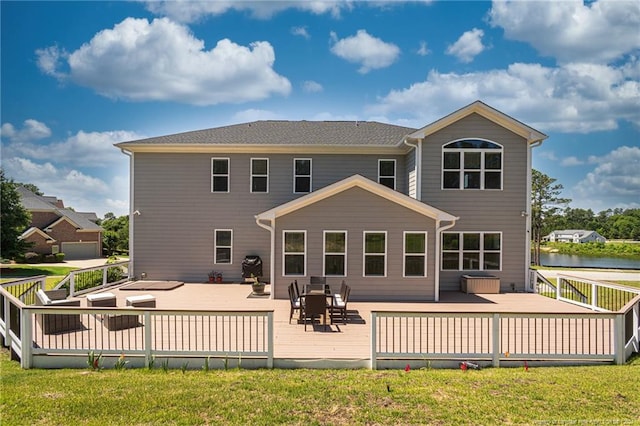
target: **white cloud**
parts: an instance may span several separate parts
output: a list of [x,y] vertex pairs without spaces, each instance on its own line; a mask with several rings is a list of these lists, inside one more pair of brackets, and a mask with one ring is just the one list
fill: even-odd
[[[117,163],[127,162],[126,157],[112,145],[119,142],[140,139],[145,137],[134,132],[124,131],[90,132],[79,131],[77,134],[73,135],[62,141],[56,141],[46,144],[33,143],[26,139],[18,141],[12,138],[12,143],[6,144],[3,149],[5,157],[25,157],[31,159],[52,162],[56,164],[66,164],[78,166],[109,167]],[[4,127],[12,124],[5,123]],[[47,128],[44,124],[39,124]]]
[[254,42],[249,47],[241,46],[227,39],[221,39],[213,49],[205,50],[204,42],[194,37],[187,27],[175,23],[166,18],[152,20],[128,18],[113,27],[99,32],[87,43],[68,55],[69,74],[65,74],[40,63],[46,55],[46,49],[37,51],[38,63],[45,72],[67,78],[77,84],[91,88],[104,96],[139,101],[173,101],[198,105],[211,105],[223,103],[237,103],[264,99],[274,94],[288,95],[292,84],[274,71],[275,53],[270,43],[263,41]]
[[297,36],[301,36],[306,39],[310,39],[310,36],[306,28],[307,27],[302,26],[300,27],[293,27],[291,28],[291,32],[292,34]]
[[49,137],[51,134],[51,130],[43,123],[33,119],[28,119],[24,121],[23,129],[18,130],[10,123],[4,123],[0,130],[0,134],[3,138],[7,138],[12,142],[22,143],[23,142],[28,142]]
[[420,44],[420,46],[416,53],[420,56],[425,56],[432,52],[428,49],[427,44],[425,41],[421,41]]
[[358,72],[364,74],[373,69],[388,67],[395,62],[400,54],[400,49],[394,44],[385,42],[378,38],[370,36],[365,29],[357,30],[357,35],[338,40],[335,33],[331,33],[331,38],[335,41],[330,50],[335,55],[353,63],[359,63],[361,66]]
[[561,166],[565,166],[567,167],[583,165],[584,161],[581,160],[574,156],[570,156],[563,159],[560,164]]
[[446,53],[457,57],[462,63],[469,63],[479,54],[484,51],[485,47],[482,42],[482,37],[484,36],[484,32],[479,29],[475,28],[462,34],[462,36],[452,45],[448,46]]
[[598,163],[593,171],[587,174],[585,178],[574,187],[575,194],[584,199],[597,200],[602,200],[604,206],[594,206],[598,209],[614,207],[631,208],[640,208],[640,175],[638,171],[640,167],[640,147],[622,146],[599,158],[593,160]]
[[106,212],[111,211],[118,215],[128,214],[128,173],[126,160],[123,166],[114,169],[114,176],[125,176],[114,178],[112,182],[108,182],[75,169],[59,168],[49,162],[38,163],[25,158],[15,157],[3,161],[3,166],[8,176],[19,182],[35,184],[45,195],[52,195],[64,200],[65,206],[72,207],[77,211],[83,211],[96,212],[101,218]]
[[295,9],[319,15],[328,14],[335,18],[340,18],[342,10],[350,10],[352,6],[352,1],[325,1],[321,0],[305,1],[224,1],[220,0],[210,1],[169,0],[171,1],[147,1],[146,5],[148,10],[155,14],[167,16],[179,22],[187,23],[197,21],[208,16],[217,16],[233,10],[249,13],[255,19],[268,19],[277,14],[288,9]]
[[[479,99],[543,131],[576,132],[586,133],[599,130],[609,130],[617,128],[618,119],[640,125],[640,83],[629,79],[623,69],[601,65],[572,64],[556,68],[545,67],[539,64],[516,63],[503,70],[478,71],[465,74],[430,72],[425,81],[418,82],[405,89],[391,91],[368,108],[369,113],[416,117],[415,126],[421,126],[441,117],[458,108]],[[426,102],[435,99],[439,102]]]
[[640,48],[640,38],[637,33],[640,26],[640,1],[604,1],[584,2],[580,0],[562,1],[494,1],[488,17],[492,26],[503,28],[507,38],[529,43],[543,55],[554,57],[561,63],[574,62],[599,62],[608,63]]
[[552,161],[557,161],[558,159],[554,151],[537,151],[534,153],[538,155],[535,155],[540,158],[545,159]]
[[321,92],[323,91],[323,87],[321,84],[314,81],[304,81],[302,87],[303,87],[303,91],[309,93],[314,93]]

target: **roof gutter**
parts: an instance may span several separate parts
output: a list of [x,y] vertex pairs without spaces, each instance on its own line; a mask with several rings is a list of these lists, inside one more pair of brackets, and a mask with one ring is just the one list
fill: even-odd
[[[275,216],[267,219],[260,218],[257,214],[255,217],[256,223],[258,226],[270,232],[270,277],[271,291],[270,298],[275,300]],[[261,220],[269,220],[269,224],[262,223]]]
[[435,290],[434,299],[437,303],[439,301],[440,285],[440,269],[441,265],[440,260],[441,256],[440,249],[441,237],[441,233],[455,226],[457,220],[459,220],[458,216],[447,225],[441,226],[442,221],[437,219],[436,226],[435,255],[435,275],[434,273],[435,281]]
[[130,181],[129,188],[129,253],[131,261],[131,271],[130,276],[135,276],[135,259],[134,254],[135,252],[134,248],[135,244],[134,237],[134,228],[137,218],[134,214],[134,204],[134,157],[132,152],[120,147],[121,152],[125,155],[129,157],[129,177]]

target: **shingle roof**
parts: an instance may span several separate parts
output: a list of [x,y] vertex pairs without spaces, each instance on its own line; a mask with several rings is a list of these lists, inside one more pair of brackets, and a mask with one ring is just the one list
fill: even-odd
[[220,127],[120,143],[116,145],[125,148],[130,145],[207,144],[216,144],[289,145],[392,146],[401,144],[404,136],[416,130],[412,128],[367,121],[276,121],[268,120]]
[[40,196],[22,186],[18,186],[17,190],[21,197],[22,204],[27,210],[34,211],[50,211],[55,213],[61,217],[66,217],[84,230],[94,231],[100,231],[102,228],[90,220],[89,217],[95,216],[95,213],[83,213],[77,212],[67,209],[62,209],[47,201],[49,199],[57,199],[54,197],[50,197]]

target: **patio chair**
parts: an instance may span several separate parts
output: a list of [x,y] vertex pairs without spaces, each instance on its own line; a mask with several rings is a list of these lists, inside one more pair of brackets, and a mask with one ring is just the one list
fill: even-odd
[[[64,332],[74,331],[84,328],[80,318],[80,314],[54,314],[40,313],[36,315],[36,321],[41,327],[44,334],[54,334]],[[40,289],[36,294],[36,306],[62,307],[69,306],[76,307],[80,307],[80,300],[66,300],[66,290],[58,290],[44,291]]]
[[331,314],[335,312],[339,313],[341,316],[344,324],[346,324],[347,310],[347,305],[350,293],[351,287],[345,284],[344,289],[344,296],[338,294],[334,296],[333,304],[330,308]]
[[303,298],[303,304],[302,315],[304,322],[306,332],[307,320],[309,317],[313,326],[314,318],[323,315],[323,323],[326,329],[326,315],[327,309],[326,296],[322,294],[311,294],[307,295]]
[[300,297],[300,292],[297,280],[294,280],[293,284],[295,292],[295,296],[299,301]]
[[342,281],[339,293],[334,294],[334,299],[338,297],[342,299],[344,299],[347,285],[344,279]]
[[325,294],[330,294],[331,290],[330,291],[330,286],[327,284],[326,277],[322,276],[310,276],[310,282],[309,287],[313,286],[314,291],[315,290],[324,290]]
[[289,323],[291,323],[291,320],[293,316],[295,310],[301,311],[301,305],[300,298],[296,296],[295,292],[296,292],[294,283],[291,283],[288,287],[289,298],[290,302],[290,314]]

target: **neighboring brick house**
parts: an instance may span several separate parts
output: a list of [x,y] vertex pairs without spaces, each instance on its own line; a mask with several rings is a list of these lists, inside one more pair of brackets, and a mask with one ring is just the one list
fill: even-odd
[[102,253],[102,229],[96,222],[98,218],[95,213],[76,212],[65,208],[62,200],[49,196],[40,196],[21,186],[18,189],[22,204],[31,214],[32,218],[29,228],[23,232],[20,238],[34,245],[28,250],[41,254],[53,254],[61,252],[65,254],[65,259],[80,259],[101,257]]

